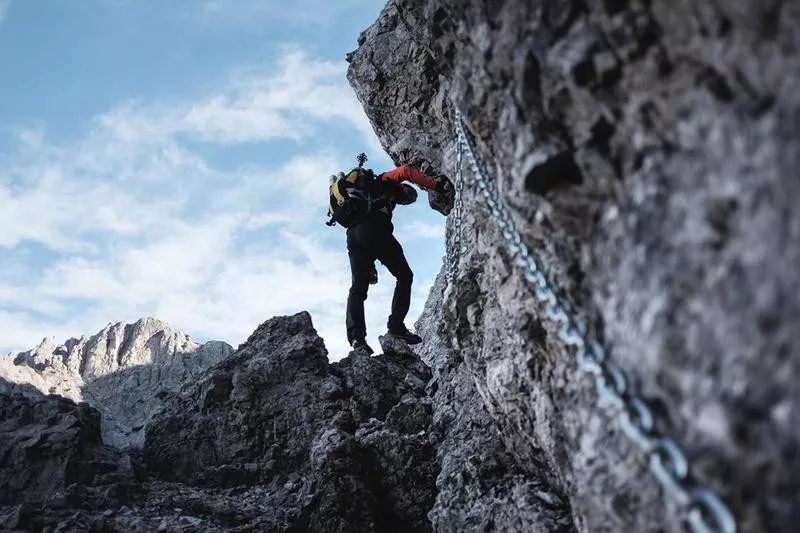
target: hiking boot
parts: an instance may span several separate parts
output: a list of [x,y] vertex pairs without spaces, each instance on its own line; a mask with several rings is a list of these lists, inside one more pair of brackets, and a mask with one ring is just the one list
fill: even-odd
[[422,342],[422,338],[418,335],[409,331],[403,324],[400,328],[389,328],[388,333],[391,335],[404,341],[410,345],[418,344]]
[[370,355],[374,353],[373,349],[366,343],[365,339],[355,339],[352,344],[353,351],[365,353],[368,355]]

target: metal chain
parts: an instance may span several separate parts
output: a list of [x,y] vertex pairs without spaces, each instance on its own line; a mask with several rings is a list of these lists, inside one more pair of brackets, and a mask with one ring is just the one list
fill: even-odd
[[[447,225],[446,244],[448,247],[446,254],[446,273],[448,283],[453,284],[458,268],[458,263],[461,252],[462,230],[463,196],[463,189],[465,181],[462,170],[463,148],[461,143],[456,143],[456,173],[454,203],[452,214],[452,223]],[[454,135],[457,135],[457,130],[454,122]]]
[[[727,505],[712,490],[699,486],[690,475],[690,464],[684,452],[671,438],[659,434],[655,426],[653,412],[642,397],[634,391],[622,370],[608,359],[605,349],[588,331],[587,325],[574,311],[559,289],[547,275],[539,259],[531,253],[508,208],[488,174],[469,137],[460,110],[454,109],[454,131],[457,154],[456,191],[462,187],[461,153],[466,152],[472,175],[495,221],[499,224],[503,237],[534,296],[544,306],[546,317],[560,325],[559,336],[564,343],[574,347],[579,370],[594,377],[599,402],[614,405],[620,409],[619,420],[623,432],[646,456],[652,473],[664,489],[665,494],[684,512],[684,522],[693,533],[736,533],[737,527],[736,520]],[[460,250],[461,204],[456,212],[454,250]],[[448,279],[452,282],[458,264],[452,261],[448,264]],[[457,191],[456,202],[462,202],[461,193]]]

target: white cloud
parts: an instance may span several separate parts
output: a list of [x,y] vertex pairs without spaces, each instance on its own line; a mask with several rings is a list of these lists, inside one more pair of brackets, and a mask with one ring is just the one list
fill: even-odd
[[65,150],[53,147],[38,139],[34,144],[27,132],[22,138],[27,154],[14,166],[0,175],[0,247],[12,247],[24,241],[38,242],[54,250],[69,251],[91,251],[97,236],[113,234],[124,235],[144,234],[161,226],[164,214],[175,211],[184,203],[182,199],[166,194],[162,195],[152,189],[128,186],[132,183],[158,181],[168,183],[189,172],[201,177],[208,169],[188,155],[180,156],[180,149],[174,146],[166,146],[151,152],[136,144],[127,144],[108,139],[100,132],[95,132],[86,140]]
[[166,108],[162,106],[139,106],[134,102],[103,115],[98,120],[100,128],[125,143],[145,143],[181,135],[185,135],[201,140],[226,144],[260,142],[281,138],[299,141],[317,133],[320,121],[340,122],[355,128],[371,149],[381,150],[370,124],[355,95],[346,82],[346,62],[315,59],[296,46],[286,46],[278,60],[266,70],[250,70],[239,73],[222,92],[191,104]]
[[[79,298],[93,302],[91,312],[86,315],[86,322],[101,324],[109,320],[132,319],[146,315],[155,315],[188,332],[223,339],[237,344],[251,333],[260,322],[272,316],[309,310],[333,357],[338,358],[347,354],[343,325],[344,307],[349,286],[349,269],[344,249],[328,249],[306,236],[284,232],[275,247],[235,248],[232,220],[216,219],[204,224],[184,228],[157,241],[126,251],[118,256],[101,257],[94,260],[70,258],[53,265],[39,283],[34,301],[38,307]],[[375,311],[386,312],[389,308],[389,282],[373,292],[371,304]],[[378,318],[372,333],[379,333],[382,319]],[[5,345],[12,339],[0,338],[0,345]],[[0,291],[0,302],[7,297]]]
[[[58,339],[63,340],[75,336],[87,325],[81,320],[45,321],[23,312],[16,312],[0,309],[0,322],[3,326],[0,330],[0,357],[12,351],[19,351],[31,349],[38,345],[45,336],[54,336]],[[99,331],[105,323],[98,324],[94,332]]]
[[[0,173],[0,246],[13,246],[22,241],[33,240],[58,250],[86,250],[92,233],[135,234],[163,225],[162,215],[185,207],[187,201],[180,190],[188,186],[185,177],[191,175],[193,182],[210,181],[216,176],[203,159],[180,144],[180,136],[185,135],[220,143],[267,141],[274,138],[299,138],[310,134],[321,119],[342,121],[361,132],[365,140],[377,144],[367,120],[344,80],[344,67],[338,63],[316,60],[296,49],[287,49],[274,74],[241,76],[227,88],[228,93],[192,104],[168,108],[162,104],[146,106],[130,103],[99,116],[87,138],[73,146],[61,148],[47,145],[40,131],[21,131],[18,136],[25,158],[8,171]],[[325,187],[319,184],[341,163],[331,154],[296,157],[288,167],[291,173],[272,180],[275,186],[285,188],[288,178],[307,203],[326,204]],[[263,170],[250,180],[265,189]],[[237,202],[243,196],[235,191]]]
[[444,217],[441,224],[435,224],[418,220],[413,220],[409,223],[405,224],[398,228],[396,232],[398,240],[402,242],[425,239],[444,239],[445,233]]
[[[33,347],[42,337],[93,334],[110,321],[132,321],[142,316],[157,316],[197,338],[218,338],[238,345],[260,324],[271,316],[309,310],[334,359],[347,354],[343,313],[351,278],[342,232],[324,227],[327,199],[327,176],[342,164],[331,151],[299,152],[270,166],[220,169],[208,163],[186,139],[201,140],[221,145],[287,139],[307,139],[326,121],[345,126],[374,146],[378,144],[360,107],[344,79],[345,64],[315,59],[291,47],[273,69],[240,72],[215,95],[180,104],[129,102],[97,117],[85,138],[68,145],[50,145],[41,130],[18,131],[19,150],[3,156],[0,178],[0,351]],[[394,283],[388,272],[382,271],[380,285],[371,287],[366,309],[372,344],[384,330]],[[425,224],[410,224],[408,239],[435,237],[440,230]],[[44,264],[24,250],[32,242],[49,253]],[[425,283],[415,282],[414,310],[421,308]]]
[[308,135],[309,131],[307,126],[299,120],[294,122],[274,109],[269,101],[261,102],[257,99],[231,101],[223,97],[217,97],[205,102],[201,103],[190,109],[184,119],[183,129],[188,132],[194,133],[205,140],[229,143],[260,141],[283,137],[298,140]]
[[262,229],[264,228],[273,225],[285,224],[291,221],[291,217],[287,214],[276,212],[264,212],[266,213],[253,214],[246,218],[242,225],[243,229],[254,230]]

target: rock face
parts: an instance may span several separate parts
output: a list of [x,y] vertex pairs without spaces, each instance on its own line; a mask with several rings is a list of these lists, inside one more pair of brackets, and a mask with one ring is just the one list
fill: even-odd
[[385,354],[371,357],[354,353],[332,365],[307,313],[267,320],[238,350],[177,392],[162,394],[163,408],[148,425],[143,450],[122,452],[101,443],[98,410],[54,395],[0,394],[0,528],[56,531],[79,530],[131,531],[433,531],[427,515],[436,500],[437,448],[432,416],[433,407],[425,388],[432,376],[428,367],[404,344],[390,338],[381,339]]
[[424,390],[430,375],[428,368],[407,348],[384,344],[385,353],[372,358],[355,354],[329,365],[323,342],[317,335],[306,312],[295,316],[267,321],[231,356],[175,396],[165,400],[166,408],[148,428],[144,452],[148,467],[165,480],[181,480],[197,487],[256,486],[246,493],[259,501],[259,512],[239,518],[250,530],[371,531],[430,531],[426,515],[435,497],[435,450],[430,435],[431,407]]
[[[800,330],[793,326],[800,309],[800,213],[800,182],[795,178],[800,159],[800,10],[796,2],[534,1],[393,0],[360,39],[347,75],[383,143],[396,162],[416,165],[430,173],[456,178],[451,103],[460,109],[490,178],[522,236],[574,313],[583,318],[654,411],[658,432],[669,436],[685,451],[695,483],[712,489],[733,509],[740,531],[793,531],[800,516],[800,418]],[[554,497],[555,521],[567,510],[578,531],[680,531],[688,510],[666,494],[647,467],[647,457],[619,429],[617,409],[598,405],[593,380],[578,372],[574,354],[559,338],[559,329],[538,304],[481,194],[468,187],[463,194],[462,250],[455,282],[448,288],[440,330],[452,355],[426,354],[435,375],[465,377],[439,381],[438,396],[470,405],[483,400],[516,468]],[[432,518],[439,529],[459,528],[447,511],[489,501],[456,485],[438,495]],[[535,530],[541,518],[535,512],[501,519],[497,529]],[[439,449],[440,457],[458,456],[466,451]],[[448,489],[444,470],[437,485]]]
[[526,531],[535,533],[574,532],[568,498],[557,485],[545,465],[516,455],[527,451],[507,449],[502,434],[513,429],[501,426],[501,431],[485,407],[463,357],[446,343],[447,334],[443,295],[446,284],[444,276],[439,276],[432,289],[424,310],[417,323],[417,331],[426,339],[418,353],[433,369],[433,378],[428,388],[433,408],[433,430],[438,443],[437,454],[439,466],[436,502],[428,515],[435,531],[450,532],[475,531]]
[[159,391],[176,389],[231,353],[233,349],[225,343],[213,340],[200,346],[183,333],[173,331],[166,323],[153,318],[144,318],[132,324],[119,323],[108,326],[94,336],[70,339],[60,344],[48,337],[36,349],[8,356],[0,356],[0,376],[8,384],[0,387],[0,392],[7,392],[24,384],[31,384],[43,394],[55,394],[77,401],[84,400],[102,412],[103,439],[106,443],[120,447],[131,446],[141,447],[144,438],[143,427],[160,406]]
[[[380,338],[384,353],[373,357],[353,353],[332,365],[307,313],[267,320],[238,350],[177,391],[160,393],[161,408],[147,424],[143,449],[123,451],[101,443],[99,411],[56,395],[45,396],[30,385],[16,385],[13,395],[0,392],[0,529],[44,531],[85,530],[120,531],[461,531],[509,528],[544,532],[573,531],[568,499],[547,477],[541,465],[526,464],[507,449],[461,357],[443,343],[443,282],[440,277],[418,326],[427,340],[420,352],[435,368],[435,373],[405,344],[391,337]],[[10,386],[0,378],[0,388]]]
[[114,506],[118,507],[130,497],[137,481],[135,468],[130,456],[102,443],[100,435],[100,413],[85,404],[77,405],[70,400],[54,395],[45,397],[33,389],[23,394],[19,391],[12,395],[0,393],[0,530],[5,531],[13,530],[40,531],[47,525],[54,525],[66,520],[75,513],[76,506],[99,514]]

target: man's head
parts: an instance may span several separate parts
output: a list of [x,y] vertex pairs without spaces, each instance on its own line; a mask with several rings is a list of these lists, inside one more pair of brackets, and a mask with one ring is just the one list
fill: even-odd
[[400,185],[399,192],[395,199],[396,203],[403,205],[408,205],[414,203],[417,199],[417,193],[416,189],[412,186],[404,183]]

